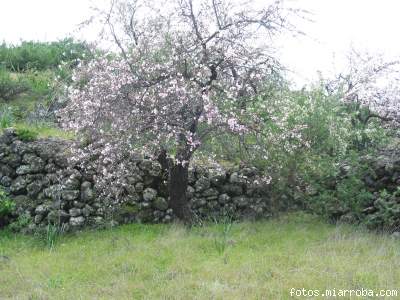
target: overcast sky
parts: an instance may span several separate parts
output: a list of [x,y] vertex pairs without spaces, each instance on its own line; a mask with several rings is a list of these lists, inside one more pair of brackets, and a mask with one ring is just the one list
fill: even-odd
[[[352,46],[357,49],[383,53],[389,58],[400,55],[400,40],[397,32],[400,27],[400,0],[286,0],[289,4],[306,9],[312,13],[311,17],[315,22],[301,24],[301,29],[308,35],[295,38],[285,37],[280,43],[280,53],[282,60],[289,68],[293,70],[292,77],[301,84],[317,78],[317,71],[321,71],[326,74],[341,70],[344,66],[344,57]],[[51,41],[73,33],[76,26],[90,15],[90,8],[93,4],[101,5],[105,0],[0,0],[0,40],[13,43],[23,40],[38,40]]]

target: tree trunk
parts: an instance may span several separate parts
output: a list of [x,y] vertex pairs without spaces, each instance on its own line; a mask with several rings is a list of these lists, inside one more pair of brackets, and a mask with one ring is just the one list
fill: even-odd
[[186,193],[188,185],[188,168],[187,164],[184,166],[180,164],[172,164],[169,169],[169,185],[170,205],[174,213],[178,218],[186,223],[190,223],[192,219],[192,215],[188,205],[188,201]]

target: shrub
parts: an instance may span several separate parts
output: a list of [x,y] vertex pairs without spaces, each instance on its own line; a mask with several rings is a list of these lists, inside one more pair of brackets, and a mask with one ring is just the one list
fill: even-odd
[[28,215],[26,214],[22,214],[21,216],[20,214],[16,220],[9,224],[8,228],[14,232],[19,232],[25,228],[27,228],[30,223],[32,222],[32,218]]
[[20,78],[16,79],[13,79],[8,71],[7,72],[4,68],[0,68],[0,98],[1,98],[7,101],[10,100],[19,94],[28,90],[28,85],[26,81]]
[[0,228],[8,224],[9,221],[11,216],[14,211],[15,207],[15,203],[8,196],[8,195],[0,185]]
[[78,60],[90,56],[90,52],[86,44],[74,40],[70,38],[66,38],[66,39],[54,42],[43,42],[25,41],[18,45],[8,45],[4,43],[0,46],[0,60],[5,68],[12,71],[26,71],[32,69],[39,70],[54,69],[64,62],[70,62],[76,64]]
[[49,72],[40,72],[32,70],[29,70],[24,74],[28,85],[30,90],[35,94],[38,95],[45,95],[50,93],[52,81],[54,80],[53,75]]
[[400,229],[400,187],[392,193],[385,190],[381,191],[378,197],[374,202],[374,208],[377,210],[371,214],[365,215],[363,221],[369,228],[374,229],[383,229],[389,231],[395,231]]
[[11,107],[4,107],[0,109],[0,128],[6,128],[10,127],[14,124],[15,120],[15,117],[13,111]]
[[332,178],[332,183],[330,186],[326,185],[326,181],[321,180],[319,183],[314,182],[314,187],[317,187],[316,193],[307,199],[307,205],[312,211],[324,216],[334,222],[346,215],[346,222],[361,223],[365,218],[364,209],[373,203],[374,199],[373,195],[367,188],[362,180],[366,166],[362,166],[353,165],[352,170],[344,176],[337,176],[336,178]]

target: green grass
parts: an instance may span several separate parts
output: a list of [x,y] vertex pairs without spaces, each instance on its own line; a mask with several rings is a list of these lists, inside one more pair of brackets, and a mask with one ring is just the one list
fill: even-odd
[[63,139],[73,139],[74,137],[73,133],[72,132],[63,130],[59,128],[54,127],[50,125],[44,124],[31,125],[23,123],[19,123],[15,125],[15,128],[32,130],[38,133],[38,138],[42,138],[55,137]]
[[281,216],[274,220],[251,223],[238,223],[229,228],[223,225],[211,225],[199,228],[187,229],[179,225],[127,225],[103,231],[87,232],[61,237],[52,249],[45,248],[37,239],[3,231],[0,235],[0,299],[293,299],[289,293],[291,288],[301,288],[317,290],[334,289],[399,289],[400,275],[400,241],[388,236],[369,233],[353,227],[328,225],[316,218],[300,214]]
[[[37,134],[37,138],[47,138],[52,137],[64,139],[72,139],[74,138],[74,134],[72,132],[63,130],[59,128],[53,127],[49,125],[45,124],[40,124],[32,125],[24,123],[18,123],[11,126],[18,129],[24,129],[36,132]],[[2,133],[4,128],[0,128],[0,136]]]

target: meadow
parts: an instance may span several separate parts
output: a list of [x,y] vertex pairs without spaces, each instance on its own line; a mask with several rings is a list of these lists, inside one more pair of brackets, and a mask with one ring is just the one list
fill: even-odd
[[[86,231],[55,238],[50,245],[45,238],[10,233],[4,230],[0,232],[0,299],[309,299],[313,297],[290,295],[291,289],[303,289],[323,292],[327,289],[370,290],[396,290],[400,281],[400,240],[392,236],[368,232],[359,227],[327,224],[317,217],[301,213],[282,215],[266,221],[235,223],[214,223],[188,228],[178,224],[162,225],[131,224],[99,231]],[[348,296],[340,299],[362,299]],[[398,295],[386,299],[400,299]],[[322,296],[313,299],[330,299]]]

